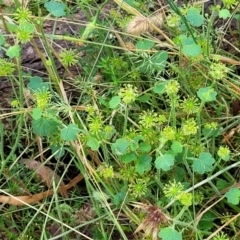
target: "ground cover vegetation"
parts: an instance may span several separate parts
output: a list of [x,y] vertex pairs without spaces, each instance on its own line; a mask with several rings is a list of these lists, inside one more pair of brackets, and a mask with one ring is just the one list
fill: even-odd
[[96,240],[119,239],[159,239],[166,240],[197,239],[231,240],[240,238],[239,140],[240,80],[239,74],[240,38],[240,4],[238,0],[175,1],[171,0],[158,1],[110,0],[101,1],[89,0],[35,0],[29,1],[5,0],[1,2],[0,63],[0,87],[1,91],[0,116],[0,235],[2,239],[92,239]]

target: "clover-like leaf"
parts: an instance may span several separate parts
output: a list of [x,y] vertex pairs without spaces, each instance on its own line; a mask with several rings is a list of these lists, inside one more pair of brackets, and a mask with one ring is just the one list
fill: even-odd
[[203,88],[200,88],[197,92],[198,97],[203,101],[206,102],[208,102],[216,100],[217,92],[215,91],[214,90],[212,87],[207,87]]
[[131,142],[123,138],[119,139],[117,139],[116,142],[111,145],[111,148],[114,154],[119,155],[123,155],[127,153],[127,150],[131,143]]
[[139,40],[136,45],[136,48],[139,50],[149,50],[154,46],[154,42],[150,41],[152,40],[145,39],[143,40]]
[[195,8],[189,8],[187,12],[186,19],[189,21],[192,26],[196,27],[200,27],[203,23],[204,20],[203,15],[201,15],[199,10]]
[[202,49],[200,45],[194,43],[189,45],[184,45],[182,49],[183,53],[187,56],[192,57],[196,57],[202,53]]
[[66,13],[65,12],[66,5],[64,3],[53,0],[52,0],[48,2],[45,2],[44,6],[47,10],[48,11],[54,16],[56,17],[60,17],[65,16]]
[[43,82],[42,78],[37,76],[35,77],[31,77],[29,83],[28,82],[27,86],[32,92],[39,91],[45,91],[49,89],[49,83],[45,82]]
[[117,108],[121,101],[121,100],[120,96],[116,96],[112,97],[112,98],[109,102],[109,106],[112,110],[113,109]]
[[59,145],[56,145],[50,146],[51,151],[55,158],[59,159],[59,157],[60,159],[63,155],[64,157],[65,151],[64,147],[58,144]]
[[75,140],[77,139],[77,135],[80,131],[80,129],[79,129],[77,124],[69,124],[69,125],[61,130],[61,138],[66,141],[70,141]]
[[157,157],[155,161],[155,165],[157,169],[163,169],[161,170],[166,171],[170,170],[171,166],[175,165],[174,164],[174,157],[170,154],[164,154],[163,156]]
[[219,18],[221,18],[226,19],[230,17],[231,15],[230,11],[227,9],[223,9],[219,11]]
[[38,135],[41,136],[47,136],[51,135],[51,134],[56,132],[58,129],[59,124],[55,121],[51,119],[47,118],[42,118],[42,117],[36,120],[34,119],[32,122],[33,133]]
[[14,46],[9,47],[7,51],[6,50],[6,55],[10,58],[18,57],[20,56],[20,52],[21,50],[20,46],[16,45]]
[[96,151],[98,150],[100,146],[99,142],[96,138],[90,137],[89,137],[87,141],[87,146],[91,148],[91,150]]
[[176,153],[181,153],[183,149],[183,147],[181,143],[177,141],[173,141],[171,147],[171,148],[174,152],[174,153],[178,154]]
[[136,171],[141,175],[142,175],[146,172],[150,171],[151,169],[151,165],[152,157],[151,157],[148,155],[143,155],[139,157],[135,166]]
[[206,152],[204,152],[200,154],[199,158],[194,160],[193,165],[193,170],[198,173],[200,174],[204,174],[204,173],[212,171],[213,166],[212,165],[215,161],[215,160],[210,153]]
[[158,235],[162,240],[182,240],[182,236],[181,233],[180,233],[171,227],[167,227],[165,228],[161,228],[160,233],[159,231]]
[[42,109],[38,107],[36,108],[34,108],[32,112],[32,115],[33,119],[37,120],[41,118],[42,114]]
[[240,189],[236,188],[231,188],[225,195],[227,199],[228,202],[234,205],[238,205],[239,204],[240,194]]

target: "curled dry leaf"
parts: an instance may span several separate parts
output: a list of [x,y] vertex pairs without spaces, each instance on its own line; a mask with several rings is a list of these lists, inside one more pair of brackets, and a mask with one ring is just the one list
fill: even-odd
[[[23,159],[19,162],[24,164],[28,169],[35,170],[38,177],[50,188],[52,187],[53,180],[58,184],[59,182],[60,187],[66,186],[65,185],[65,184],[57,174],[52,170],[48,167],[43,165],[44,164],[37,162],[39,161],[28,159]],[[64,197],[68,197],[68,194],[66,190],[64,190],[60,192]]]

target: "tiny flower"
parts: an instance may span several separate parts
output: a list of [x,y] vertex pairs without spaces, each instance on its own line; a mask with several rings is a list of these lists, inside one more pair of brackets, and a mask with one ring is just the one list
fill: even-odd
[[218,152],[217,153],[219,157],[225,161],[228,161],[230,158],[230,150],[226,147],[220,146]]
[[212,78],[218,80],[222,79],[226,77],[228,72],[229,72],[229,70],[224,64],[220,63],[212,63],[210,66],[210,70],[209,72]]
[[152,111],[145,111],[141,114],[140,115],[139,119],[140,117],[139,125],[140,123],[143,127],[147,128],[151,128],[155,126],[156,125],[157,117],[157,113],[155,113]]
[[217,130],[218,126],[218,123],[216,122],[213,122],[205,124],[205,128],[211,130]]
[[179,182],[177,182],[174,180],[173,182],[169,182],[169,184],[165,184],[164,189],[163,187],[163,191],[166,196],[167,197],[173,199],[177,198],[180,193],[181,193],[183,189],[183,185]]
[[166,91],[167,95],[171,97],[171,96],[175,96],[178,92],[180,88],[180,86],[178,82],[174,80],[173,80],[171,81],[170,81],[166,84],[165,89],[165,93]]
[[178,195],[177,199],[185,206],[188,207],[192,205],[192,199],[193,197],[191,193],[183,192],[182,192]]
[[16,10],[16,14],[15,19],[19,22],[17,23],[29,22],[31,19],[32,15],[31,11],[28,8],[20,7]]
[[168,26],[172,28],[178,27],[180,23],[181,18],[180,17],[179,15],[175,14],[169,14],[166,18],[167,27]]
[[78,61],[77,56],[77,54],[75,50],[71,49],[67,50],[62,51],[59,55],[60,59],[60,61],[61,61],[63,65],[67,66],[67,67],[75,65]]
[[164,139],[169,140],[174,140],[176,137],[176,132],[174,128],[170,126],[168,126],[164,128],[161,135]]
[[233,8],[237,5],[238,1],[239,0],[222,0],[222,2],[224,6],[224,7],[228,9]]
[[212,240],[230,240],[230,238],[223,232],[221,231],[215,235]]
[[19,107],[19,101],[15,99],[15,101],[14,99],[11,103],[11,106],[15,108],[18,107]]
[[126,167],[125,167],[120,170],[120,178],[124,180],[129,182],[133,182],[136,177],[137,177],[137,172],[136,174],[135,167],[133,166],[128,167],[130,166]]
[[90,122],[88,126],[89,128],[90,133],[95,134],[93,135],[98,135],[102,130],[104,124],[102,119],[101,116],[94,116],[96,117],[88,118],[88,119]]
[[35,99],[37,103],[37,107],[38,107],[43,110],[46,109],[47,106],[51,98],[51,93],[48,91],[39,91],[35,93],[34,96]]
[[187,122],[183,123],[181,131],[183,135],[187,136],[191,135],[195,135],[197,132],[198,128],[197,124],[195,120],[191,118],[191,119],[186,120],[186,121]]
[[183,112],[187,113],[188,114],[192,114],[197,112],[198,110],[199,105],[197,103],[197,99],[195,98],[187,98],[186,100],[185,98],[181,104],[180,108],[182,108]]
[[0,59],[0,76],[5,76],[12,75],[14,71],[15,66],[14,63],[8,61],[4,59]]
[[133,195],[134,197],[138,198],[144,196],[147,192],[148,188],[147,184],[149,181],[149,179],[143,178],[145,179],[139,178],[134,180],[136,181],[135,182],[130,184],[129,186],[129,190]]
[[101,176],[106,179],[113,178],[114,176],[114,171],[112,166],[108,166],[107,164],[104,164],[98,168],[98,171],[100,175]]
[[160,124],[160,125],[166,122],[167,120],[166,116],[164,115],[159,115],[157,119],[158,124]]
[[129,104],[135,101],[137,96],[137,88],[131,85],[132,84],[128,84],[126,85],[122,88],[120,90],[119,95],[121,98],[123,102],[123,103],[128,104]]
[[194,202],[193,200],[194,205],[198,205],[202,204],[203,200],[204,200],[204,196],[202,192],[196,191],[194,194]]

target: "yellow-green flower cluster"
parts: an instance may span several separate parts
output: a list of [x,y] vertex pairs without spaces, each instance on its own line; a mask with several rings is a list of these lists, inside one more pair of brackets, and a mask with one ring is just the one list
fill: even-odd
[[167,25],[168,26],[172,28],[177,27],[179,26],[180,22],[181,19],[179,15],[172,13],[170,14],[166,17],[166,21]]
[[51,93],[48,91],[46,91],[42,90],[44,91],[39,91],[34,94],[34,97],[37,103],[37,107],[38,107],[43,110],[46,109],[47,106],[51,98]]
[[183,189],[183,185],[179,182],[176,182],[174,178],[174,181],[169,183],[170,184],[165,184],[164,189],[163,187],[163,191],[166,197],[173,199],[177,198],[177,196],[181,193]]
[[169,140],[174,140],[176,137],[176,132],[174,128],[170,126],[166,126],[163,130],[161,135],[164,139]]
[[220,63],[213,63],[210,65],[210,69],[209,73],[212,78],[216,80],[218,80],[222,79],[226,77],[228,72],[229,72],[229,70],[224,64],[219,62]]
[[112,166],[109,166],[106,164],[103,165],[98,168],[98,171],[100,175],[101,176],[106,179],[113,178],[114,176],[114,171]]
[[181,104],[180,107],[183,111],[184,112],[188,114],[192,114],[197,112],[199,108],[199,105],[197,103],[197,99],[195,98],[186,98],[188,99],[184,99]]
[[230,157],[230,150],[226,147],[220,146],[218,152],[217,153],[220,158],[226,161],[228,161]]
[[120,89],[119,95],[121,98],[123,103],[125,104],[129,104],[135,101],[138,94],[137,89],[137,88],[130,84],[125,85],[124,87]]
[[238,1],[239,0],[222,0],[222,2],[224,6],[224,7],[228,9],[233,8],[237,5]]
[[182,134],[186,136],[193,135],[195,135],[197,133],[198,127],[196,121],[192,118],[189,119],[185,121],[187,122],[183,123],[181,131]]
[[188,193],[183,191],[183,192],[180,193],[177,198],[182,204],[183,205],[187,207],[191,206],[192,204],[192,199],[193,197],[191,193]]
[[178,82],[174,80],[170,81],[166,84],[165,89],[165,91],[169,97],[176,96],[180,88],[180,86]]

